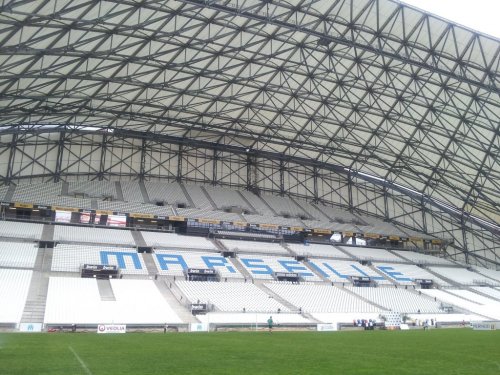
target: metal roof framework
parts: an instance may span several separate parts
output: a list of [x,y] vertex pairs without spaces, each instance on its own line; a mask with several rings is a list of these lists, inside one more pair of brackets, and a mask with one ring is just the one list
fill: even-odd
[[92,1],[46,0],[41,1],[3,1],[0,10],[0,131],[9,132],[50,129],[89,129],[173,136],[191,143],[207,142],[218,148],[241,148],[280,158],[305,159],[321,165],[339,166],[374,183],[399,189],[401,193],[440,202],[441,208],[455,211],[462,222],[475,218],[498,225],[500,201],[500,97],[499,93],[500,41],[391,0],[269,0]]

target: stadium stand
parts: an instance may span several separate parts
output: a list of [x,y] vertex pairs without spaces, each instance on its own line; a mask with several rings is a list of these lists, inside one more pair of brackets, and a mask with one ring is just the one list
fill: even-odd
[[416,279],[420,279],[431,280],[436,284],[440,286],[447,286],[451,285],[447,282],[438,278],[438,277],[424,269],[412,264],[384,263],[373,263],[373,265],[387,277],[399,284],[404,285],[414,285]]
[[125,245],[128,246],[136,246],[134,239],[128,230],[86,227],[78,226],[56,225],[54,229],[54,241],[69,243],[84,243],[103,244],[121,246]]
[[236,312],[271,312],[275,313],[279,310],[287,313],[289,309],[258,288],[257,286],[251,283],[226,283],[178,281],[176,283],[188,299],[193,303],[204,303],[213,304],[217,311]]
[[319,274],[333,282],[342,283],[350,283],[350,276],[359,277],[369,277],[378,284],[390,284],[390,281],[368,267],[361,264],[353,260],[351,261],[324,259],[318,259],[314,258],[309,260],[309,263]]
[[419,253],[412,251],[396,250],[392,250],[392,252],[404,259],[412,263],[424,265],[454,265],[456,264],[446,259],[430,255]]
[[86,197],[95,198],[108,198],[117,199],[117,194],[116,190],[115,183],[110,181],[75,181],[68,183],[68,195],[82,194]]
[[190,205],[189,201],[185,195],[180,185],[176,182],[167,183],[153,182],[144,182],[144,183],[150,202],[154,203],[157,202],[166,202],[171,205],[175,205],[182,204],[186,206]]
[[38,250],[38,246],[31,243],[21,242],[23,243],[15,242],[8,242],[0,241],[0,267],[34,268],[37,254]]
[[403,313],[418,313],[418,311],[428,313],[440,313],[444,312],[440,308],[440,304],[428,298],[424,298],[416,292],[413,292],[402,288],[380,287],[376,288],[356,287],[349,287],[346,288],[367,300],[371,301],[376,304],[382,306],[387,310]]
[[401,258],[387,250],[377,248],[361,247],[353,247],[341,246],[340,248],[350,254],[353,258],[362,260],[373,261],[396,262],[400,263],[403,261]]
[[297,273],[304,281],[320,281],[322,280],[302,263],[290,257],[281,257],[265,256],[254,254],[238,254],[238,259],[243,266],[252,277],[256,279],[273,279],[274,272]]
[[258,214],[272,217],[276,214],[271,210],[261,198],[251,192],[246,190],[239,191],[244,198],[244,199],[249,202],[251,206],[255,209]]
[[311,284],[297,285],[293,285],[285,283],[266,283],[265,286],[281,297],[290,302],[295,306],[299,307],[302,311],[309,312],[350,312],[355,313],[380,312],[381,310],[375,306],[364,301],[344,289],[329,285],[317,285]]
[[196,249],[214,250],[218,250],[216,246],[212,242],[205,238],[201,237],[188,236],[171,233],[156,232],[142,231],[142,235],[147,245],[158,248],[173,248]]
[[0,237],[14,238],[26,240],[40,240],[42,236],[43,226],[42,224],[32,223],[17,222],[7,221],[0,221]]
[[138,254],[135,250],[123,248],[98,246],[67,244],[59,244],[53,250],[52,266],[51,270],[55,272],[79,272],[80,268],[83,264],[100,265],[114,265],[118,266],[123,274],[130,274],[147,275],[148,271],[145,265],[141,254]]
[[479,285],[484,283],[487,284],[499,284],[494,282],[495,281],[475,272],[469,270],[465,268],[455,267],[429,267],[428,269],[432,272],[437,274],[439,277],[447,279],[461,285]]
[[485,276],[496,281],[496,282],[500,283],[500,271],[498,271],[482,267],[475,266],[474,265],[473,270],[480,274]]
[[128,202],[150,203],[149,202],[145,202],[141,190],[139,183],[136,181],[121,181],[120,184],[123,196],[123,200],[127,202]]
[[115,300],[102,300],[96,279],[85,279],[61,277],[50,277],[44,324],[99,324],[112,323],[127,324],[131,323],[138,324],[163,324],[168,323],[177,324],[182,322],[165,300],[152,281],[148,280],[114,280],[110,281]]
[[422,293],[432,297],[449,307],[451,307],[453,312],[457,312],[467,311],[478,315],[482,315],[483,319],[485,317],[489,319],[500,319],[500,309],[497,302],[486,305],[479,304],[450,293],[444,290],[434,289],[421,289]]
[[256,253],[279,254],[290,255],[288,251],[278,243],[265,242],[253,241],[245,241],[225,239],[221,239],[220,241],[226,249],[237,252],[248,253]]
[[296,254],[302,256],[320,257],[329,258],[352,259],[352,257],[344,252],[341,251],[337,248],[331,245],[319,244],[311,243],[306,245],[302,244],[290,243],[286,245]]
[[0,311],[0,323],[19,323],[21,320],[33,272],[32,270],[2,269],[0,267],[0,300],[1,304]]
[[215,253],[203,252],[182,251],[162,250],[155,250],[153,256],[154,261],[156,265],[159,274],[165,276],[175,276],[184,277],[184,270],[191,268],[205,269],[210,268],[217,270],[221,278],[243,278],[243,276],[234,266],[229,259]]
[[216,205],[216,207],[220,210],[227,208],[235,207],[240,208],[248,212],[252,212],[253,208],[247,204],[238,191],[222,187],[204,186],[205,191],[208,193],[212,200]]
[[263,194],[259,197],[263,200],[271,207],[274,212],[281,216],[302,217],[306,218],[308,216],[306,212],[300,207],[287,197],[283,197],[271,195]]

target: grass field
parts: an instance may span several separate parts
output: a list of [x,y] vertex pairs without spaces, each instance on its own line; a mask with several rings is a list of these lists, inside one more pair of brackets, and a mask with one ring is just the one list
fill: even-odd
[[100,335],[88,333],[23,334],[17,333],[0,333],[0,374],[61,375],[82,374],[86,375],[215,374],[243,375],[248,374],[354,374],[401,375],[460,374],[477,375],[500,374],[500,331],[474,331],[467,329],[444,329],[427,331],[299,332],[237,332],[215,333],[132,333],[117,335]]

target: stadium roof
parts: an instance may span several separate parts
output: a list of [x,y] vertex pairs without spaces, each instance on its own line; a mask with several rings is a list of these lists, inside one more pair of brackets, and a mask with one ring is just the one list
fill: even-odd
[[240,0],[91,1],[44,0],[3,2],[0,16],[0,126],[6,131],[42,125],[134,130],[251,149],[255,152],[268,152],[318,161],[379,178],[490,221],[500,223],[500,105],[499,84],[500,44],[498,40],[461,27],[397,2],[388,0]]

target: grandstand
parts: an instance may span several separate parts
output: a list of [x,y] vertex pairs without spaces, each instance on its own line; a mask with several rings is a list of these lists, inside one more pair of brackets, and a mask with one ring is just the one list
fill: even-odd
[[[305,329],[324,323],[350,324],[355,319],[384,320],[390,314],[431,318],[451,325],[470,320],[500,320],[500,195],[498,61],[499,41],[392,0],[302,1],[231,1],[101,2],[96,7],[72,0],[48,0],[38,4],[13,3],[2,8],[0,23],[6,31],[0,56],[0,178],[0,328],[18,329],[22,323],[41,323],[45,329],[65,325],[125,324],[145,329],[170,325],[186,331],[192,322],[223,328],[264,323],[271,312],[282,326]],[[97,274],[108,266],[117,273]],[[93,272],[84,279],[83,267]]]

